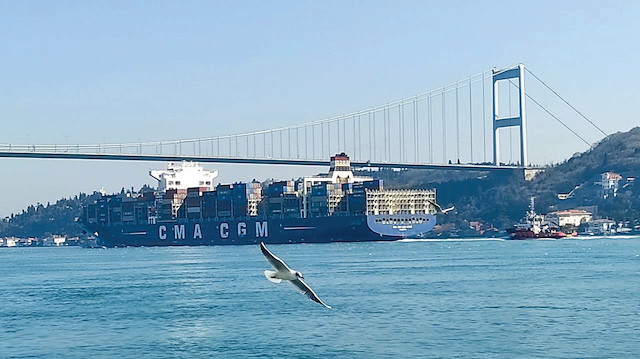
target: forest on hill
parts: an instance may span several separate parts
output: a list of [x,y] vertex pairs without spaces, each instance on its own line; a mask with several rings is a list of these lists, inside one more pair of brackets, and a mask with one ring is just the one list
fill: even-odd
[[21,237],[37,237],[41,238],[53,235],[66,235],[71,237],[76,236],[81,234],[83,230],[79,222],[77,221],[82,212],[82,206],[91,203],[95,200],[100,197],[100,193],[96,192],[90,195],[81,193],[69,198],[63,198],[53,203],[31,205],[19,213],[11,215],[0,220],[0,237],[6,237],[10,236]]

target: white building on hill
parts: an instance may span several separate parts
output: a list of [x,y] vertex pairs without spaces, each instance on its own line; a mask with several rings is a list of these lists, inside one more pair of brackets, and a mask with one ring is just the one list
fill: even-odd
[[619,183],[622,179],[622,175],[612,172],[605,172],[601,174],[601,179],[599,182],[595,182],[595,184],[600,186],[599,193],[601,197],[605,199],[611,196],[616,198],[619,187]]

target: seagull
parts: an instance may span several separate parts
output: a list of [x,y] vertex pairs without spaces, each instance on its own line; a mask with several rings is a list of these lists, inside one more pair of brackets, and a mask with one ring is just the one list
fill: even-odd
[[312,300],[324,306],[330,310],[332,307],[324,303],[310,287],[303,281],[304,277],[299,271],[295,271],[289,268],[281,259],[277,257],[268,250],[263,242],[260,242],[260,247],[263,254],[267,260],[276,270],[265,270],[264,273],[268,280],[275,283],[279,283],[283,280],[287,280],[298,290]]
[[455,207],[453,206],[446,209],[443,209],[439,204],[434,201],[430,200],[427,199],[427,201],[436,207],[436,213],[439,214],[443,214],[443,215],[455,209]]

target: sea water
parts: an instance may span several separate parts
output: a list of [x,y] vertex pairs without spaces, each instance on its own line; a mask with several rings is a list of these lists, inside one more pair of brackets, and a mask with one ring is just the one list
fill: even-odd
[[281,245],[271,245],[270,249],[295,269],[302,272],[308,284],[334,309],[330,310],[308,299],[286,283],[275,284],[266,280],[262,271],[270,268],[257,246],[85,249],[74,247],[48,248],[0,248],[0,358],[197,358],[201,357],[312,358],[452,358],[640,358],[640,237],[541,241],[422,241]]

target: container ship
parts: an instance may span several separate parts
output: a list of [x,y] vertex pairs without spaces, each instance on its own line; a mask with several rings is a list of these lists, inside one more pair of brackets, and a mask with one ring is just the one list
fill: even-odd
[[276,181],[224,184],[213,185],[218,171],[207,171],[195,162],[169,163],[166,170],[151,170],[150,174],[157,182],[157,188],[144,187],[139,191],[124,191],[111,195],[104,194],[92,204],[85,207],[81,220],[91,235],[85,246],[112,247],[137,246],[233,245],[255,244],[261,241],[268,243],[305,243],[389,241],[422,235],[432,230],[436,223],[437,207],[435,189],[414,189],[408,190],[384,189],[382,180],[354,175],[347,155],[342,153],[331,157],[329,173],[321,175],[302,178],[296,181]]

